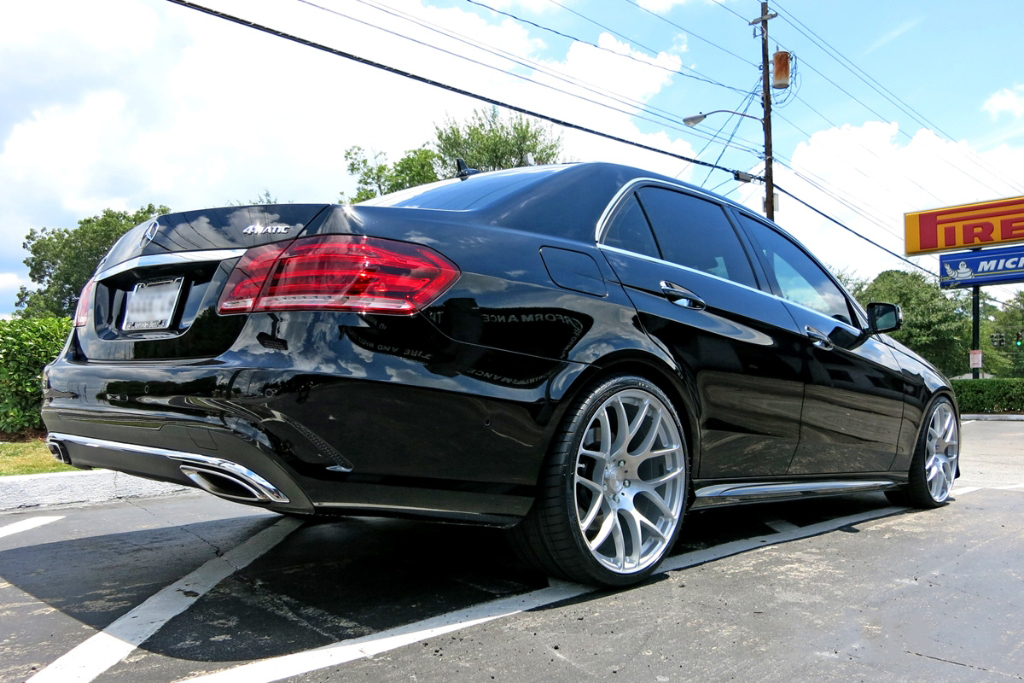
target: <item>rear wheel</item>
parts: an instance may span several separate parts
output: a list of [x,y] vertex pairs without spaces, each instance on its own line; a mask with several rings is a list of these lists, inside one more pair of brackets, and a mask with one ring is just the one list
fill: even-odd
[[616,376],[591,387],[570,409],[557,435],[543,473],[538,499],[526,519],[512,531],[513,544],[524,558],[550,574],[580,582],[619,586],[636,583],[655,571],[677,538],[686,497],[689,460],[679,417],[666,395],[650,381],[634,376]]
[[908,486],[898,491],[887,492],[887,496],[895,503],[921,508],[936,508],[946,503],[957,475],[960,445],[959,422],[950,399],[940,396],[931,405],[927,423],[920,436],[910,467]]

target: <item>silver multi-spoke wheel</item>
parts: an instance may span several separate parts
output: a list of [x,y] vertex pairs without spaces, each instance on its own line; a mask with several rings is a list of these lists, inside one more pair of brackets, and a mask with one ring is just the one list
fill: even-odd
[[936,404],[932,412],[924,442],[924,470],[926,483],[932,500],[939,504],[948,498],[956,476],[959,454],[959,424],[952,407],[948,402],[943,401]]
[[686,451],[675,417],[661,399],[644,389],[624,389],[608,397],[591,416],[577,450],[574,478],[574,494],[579,532],[591,554],[603,567],[620,574],[630,574],[642,571],[662,558],[675,536],[686,494]]

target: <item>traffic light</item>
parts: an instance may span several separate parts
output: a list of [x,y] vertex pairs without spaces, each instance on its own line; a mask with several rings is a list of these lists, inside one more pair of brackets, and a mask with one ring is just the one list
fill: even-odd
[[1018,348],[1024,346],[1024,335],[1022,335],[1022,332],[1018,331],[1015,338],[1015,344]]

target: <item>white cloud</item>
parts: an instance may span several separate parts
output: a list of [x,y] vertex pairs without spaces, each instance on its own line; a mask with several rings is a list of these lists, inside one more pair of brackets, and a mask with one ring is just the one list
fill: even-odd
[[663,14],[672,10],[675,6],[685,4],[688,0],[638,0],[638,5],[643,8],[656,13]]
[[[16,299],[17,292],[21,286],[28,286],[32,283],[26,278],[17,273],[4,272],[0,274],[0,301],[8,300],[12,302]],[[0,315],[0,319],[5,319],[3,315]]]
[[[845,126],[815,133],[806,143],[799,144],[791,159],[795,173],[777,164],[774,171],[777,184],[899,255],[904,253],[903,213],[1021,194],[1017,188],[1024,186],[1024,173],[1019,162],[1024,149],[1004,146],[982,152],[971,148],[967,143],[947,141],[928,130],[920,130],[909,140],[900,137],[895,123],[870,122],[860,126]],[[781,193],[776,221],[804,243],[818,257],[831,266],[852,271],[862,277],[872,277],[882,270],[911,267],[835,225]],[[760,212],[763,186],[744,186],[741,202]],[[912,260],[935,274],[939,270],[935,257],[916,257]],[[847,200],[848,206],[835,198],[835,194]],[[814,184],[827,186],[828,194]]]
[[[660,14],[664,14],[669,12],[676,6],[683,5],[693,0],[637,0],[637,4],[642,8]],[[725,4],[729,0],[703,0],[708,4]]]
[[[487,4],[500,10],[511,11],[518,9],[524,9],[536,13],[542,13],[551,12],[559,9],[557,5],[547,0],[488,0]],[[572,4],[569,2],[563,2],[563,4]]]
[[867,55],[888,44],[914,28],[923,21],[923,17],[912,20],[908,20],[885,34],[878,39],[865,50],[864,54]]
[[993,118],[997,118],[1004,113],[1008,113],[1017,118],[1024,117],[1024,84],[1020,84],[1010,88],[1005,88],[998,91],[988,98],[984,103],[982,108],[990,114]]

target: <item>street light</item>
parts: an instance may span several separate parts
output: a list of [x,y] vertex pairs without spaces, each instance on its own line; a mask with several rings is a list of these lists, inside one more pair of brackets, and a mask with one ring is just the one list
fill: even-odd
[[[771,130],[771,88],[780,89],[788,88],[790,84],[790,54],[785,52],[776,52],[774,58],[775,72],[773,81],[770,73],[768,43],[768,21],[777,17],[777,13],[769,12],[767,1],[761,1],[761,16],[751,21],[750,25],[760,24],[762,43],[762,102],[764,110],[764,118],[728,110],[715,110],[709,113],[730,113],[761,121],[764,133],[764,156],[765,160],[764,179],[766,193],[765,202],[765,214],[769,220],[774,220],[774,193],[772,137]],[[708,114],[702,113],[682,119],[685,125],[692,127],[704,120]],[[737,173],[737,180],[741,179]]]
[[728,113],[760,121],[762,121],[761,118],[751,115],[730,110],[719,109],[721,110],[714,110],[709,112],[687,117],[682,120],[684,124],[689,127],[693,127],[702,122],[709,115],[717,113]]

